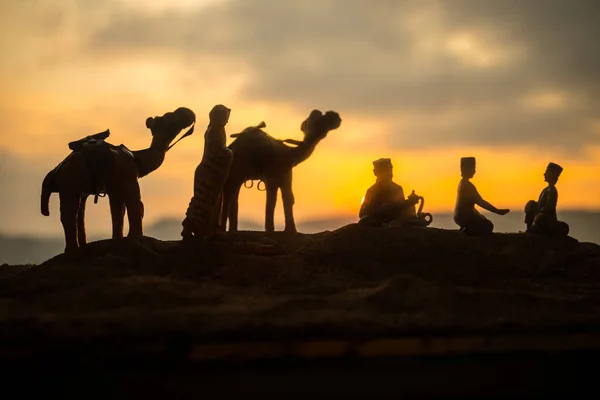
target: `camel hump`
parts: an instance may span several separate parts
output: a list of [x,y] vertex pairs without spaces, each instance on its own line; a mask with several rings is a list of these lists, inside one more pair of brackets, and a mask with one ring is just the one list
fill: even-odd
[[248,134],[258,134],[270,136],[265,132],[261,130],[261,129],[266,127],[266,123],[262,120],[258,125],[254,126],[251,126],[244,129],[240,132],[238,133],[230,134],[231,139],[232,138],[236,138],[241,136],[245,136]]

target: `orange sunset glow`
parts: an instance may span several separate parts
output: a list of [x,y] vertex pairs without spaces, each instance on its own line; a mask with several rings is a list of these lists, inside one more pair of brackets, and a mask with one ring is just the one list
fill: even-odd
[[[526,200],[537,197],[544,185],[543,171],[550,160],[565,167],[558,184],[560,209],[600,210],[600,117],[597,106],[598,80],[584,76],[597,53],[586,46],[585,22],[562,21],[568,32],[559,44],[569,49],[568,60],[552,54],[554,28],[536,21],[535,6],[524,6],[522,18],[509,23],[501,19],[510,13],[495,1],[471,9],[463,2],[429,0],[398,2],[287,1],[283,2],[230,0],[186,1],[69,0],[59,1],[5,1],[0,5],[1,39],[2,132],[0,138],[1,216],[3,233],[61,235],[57,195],[52,195],[49,218],[39,213],[39,196],[42,177],[68,154],[67,142],[110,128],[110,142],[142,150],[152,140],[144,120],[185,105],[197,114],[196,133],[173,147],[161,168],[140,181],[145,209],[144,224],[170,217],[182,219],[192,194],[193,174],[202,157],[204,132],[211,107],[220,103],[232,109],[228,135],[265,120],[267,133],[279,138],[301,138],[300,124],[314,108],[339,111],[343,124],[320,143],[312,156],[294,169],[295,216],[298,221],[339,216],[356,216],[366,190],[373,182],[372,161],[384,156],[393,159],[395,180],[407,194],[412,190],[425,198],[428,212],[450,212],[454,206],[462,156],[477,156],[477,173],[473,181],[483,196],[495,205],[521,213]],[[254,188],[241,190],[240,219],[263,222],[265,194]],[[98,205],[88,206],[88,231],[104,234],[111,231],[108,201],[101,198]],[[281,198],[276,209],[276,227],[283,224]]]

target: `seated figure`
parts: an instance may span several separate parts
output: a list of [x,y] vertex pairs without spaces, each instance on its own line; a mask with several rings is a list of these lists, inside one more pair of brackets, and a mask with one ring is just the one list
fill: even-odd
[[548,186],[543,189],[537,201],[531,200],[525,205],[525,222],[527,226],[527,232],[555,236],[567,236],[569,232],[569,226],[564,222],[557,220],[557,214],[556,210],[558,197],[558,192],[555,186],[563,169],[560,165],[550,162],[547,167],[544,176],[545,181],[548,182]]
[[359,212],[359,223],[371,226],[381,226],[391,222],[410,218],[411,214],[418,199],[406,200],[402,187],[393,181],[393,167],[390,158],[382,158],[373,162],[374,168],[373,172],[376,177],[376,182],[367,190]]
[[456,203],[454,213],[454,221],[460,228],[460,230],[470,235],[484,235],[492,233],[494,227],[493,223],[483,216],[475,208],[475,204],[489,211],[500,215],[504,215],[508,213],[510,209],[498,209],[482,198],[474,185],[470,180],[474,175],[476,171],[476,161],[474,157],[466,157],[461,159],[461,170],[462,178],[459,184]]

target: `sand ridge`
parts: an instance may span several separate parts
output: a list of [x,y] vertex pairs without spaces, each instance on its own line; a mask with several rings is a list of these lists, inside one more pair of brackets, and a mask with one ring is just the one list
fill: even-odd
[[23,343],[53,339],[78,340],[118,335],[130,337],[151,337],[180,332],[208,341],[265,339],[271,337],[320,337],[380,335],[419,335],[438,332],[465,332],[594,327],[600,324],[600,246],[571,239],[546,239],[528,234],[496,234],[487,238],[468,237],[458,232],[431,228],[368,228],[352,224],[331,232],[308,234],[249,232],[226,233],[203,243],[183,243],[179,241],[161,241],[151,238],[96,241],[72,254],[62,254],[36,266],[3,266],[0,270],[0,334],[7,343]]

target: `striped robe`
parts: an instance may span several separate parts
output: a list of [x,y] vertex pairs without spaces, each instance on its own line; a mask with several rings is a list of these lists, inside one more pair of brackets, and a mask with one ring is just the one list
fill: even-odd
[[189,204],[185,218],[182,224],[184,228],[182,232],[183,238],[194,237],[204,238],[218,231],[220,218],[222,210],[222,192],[224,184],[228,176],[229,170],[233,160],[233,153],[226,145],[226,135],[224,126],[218,126],[209,125],[205,134],[204,154],[201,162],[195,170],[194,179],[194,194]]

